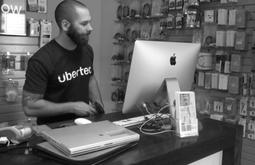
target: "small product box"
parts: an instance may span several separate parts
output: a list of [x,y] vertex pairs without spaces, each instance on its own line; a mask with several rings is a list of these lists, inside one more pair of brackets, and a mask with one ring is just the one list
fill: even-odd
[[211,89],[212,73],[210,72],[205,72],[205,84],[204,85],[205,89]]
[[228,30],[226,33],[226,46],[229,47],[234,47],[235,45],[235,33],[237,33],[233,30]]
[[239,28],[245,28],[246,26],[246,15],[247,15],[245,10],[241,9],[239,10],[237,10],[236,13],[236,26]]
[[214,89],[218,89],[218,88],[219,74],[217,73],[212,73],[211,76],[211,88]]
[[214,113],[218,114],[222,114],[223,113],[224,105],[222,101],[215,100],[213,103],[213,107],[214,105],[213,109]]
[[199,73],[198,71],[198,80],[197,83],[198,81],[198,86],[203,87],[204,87],[205,75],[205,73],[200,71]]
[[247,138],[253,140],[255,140],[255,120],[251,118],[249,118],[247,122],[247,131],[246,129],[247,134]]
[[219,89],[222,90],[227,90],[228,86],[228,83],[229,75],[225,74],[219,74]]
[[230,71],[233,72],[240,72],[241,70],[241,55],[237,54],[232,54],[231,57]]
[[180,29],[183,28],[183,14],[181,13],[177,13],[176,17],[175,21],[176,19],[176,29]]
[[195,94],[193,91],[177,91],[176,93],[175,91],[176,109],[176,132],[178,136],[182,137],[197,136],[198,134],[198,122],[196,113]]
[[229,14],[228,25],[229,25],[233,26],[236,25],[236,16],[237,10],[235,9],[231,9],[229,10]]
[[246,137],[246,127],[247,119],[243,117],[242,116],[239,120],[238,124],[243,126],[243,137]]
[[176,2],[176,0],[169,0],[169,4],[168,7],[169,5],[169,10],[175,10]]
[[250,97],[249,102],[248,112],[248,116],[252,117],[253,119],[255,116],[255,97]]
[[247,116],[248,112],[248,97],[243,97],[240,99],[239,106],[239,114],[242,116]]
[[228,87],[228,92],[231,94],[239,94],[240,79],[238,76],[229,76]]
[[45,20],[41,20],[40,23],[41,30],[40,35],[40,47],[44,46],[47,43],[51,40],[52,36],[52,23],[49,21]]
[[225,47],[226,45],[226,31],[216,31],[216,46],[221,47]]
[[225,117],[225,118],[230,119],[232,119],[236,117],[237,113],[237,99],[233,97],[226,97],[225,99],[223,112]]
[[228,10],[226,9],[218,9],[218,25],[227,25],[228,23]]
[[204,22],[209,23],[214,23],[215,21],[215,14],[214,10],[205,10],[204,13]]
[[237,33],[236,31],[235,44],[235,49],[238,50],[245,50],[246,48],[246,32],[244,31],[238,31]]

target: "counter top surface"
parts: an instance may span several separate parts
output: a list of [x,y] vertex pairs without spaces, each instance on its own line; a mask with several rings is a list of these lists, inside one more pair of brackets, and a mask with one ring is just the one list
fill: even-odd
[[[220,151],[223,151],[223,164],[228,165],[239,164],[240,162],[242,142],[242,128],[240,125],[230,124],[205,118],[200,120],[202,128],[199,132],[199,136],[184,138],[177,137],[173,132],[168,132],[157,135],[147,135],[140,133],[138,128],[138,126],[128,127],[141,135],[139,142],[136,146],[104,162],[103,164],[116,165],[143,164],[159,164],[176,165],[187,164]],[[41,165],[39,164],[55,165],[60,164],[63,162],[47,158],[32,152],[25,154],[25,148],[17,146],[17,148],[0,153],[0,158],[1,164],[7,164],[9,165],[24,164],[28,165],[33,164]],[[126,115],[119,113],[112,113],[98,116],[89,119],[93,121],[107,120],[114,121],[136,116],[132,114]],[[35,138],[31,138],[30,143],[32,146],[41,141],[41,139]],[[53,123],[50,127],[55,127],[64,123]],[[67,121],[66,123],[72,123],[72,121]],[[24,145],[26,144],[20,144],[20,146]]]

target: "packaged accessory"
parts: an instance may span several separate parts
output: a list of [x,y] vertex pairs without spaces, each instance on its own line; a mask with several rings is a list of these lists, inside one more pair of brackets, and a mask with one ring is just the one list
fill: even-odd
[[27,0],[27,10],[31,12],[37,12],[38,10],[38,5],[37,0]]
[[14,81],[11,79],[10,79],[6,82],[5,87],[5,93],[6,101],[9,103],[13,103],[17,102],[18,96],[18,81]]

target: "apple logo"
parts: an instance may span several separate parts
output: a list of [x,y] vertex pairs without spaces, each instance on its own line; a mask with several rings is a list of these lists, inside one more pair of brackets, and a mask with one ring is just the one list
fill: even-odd
[[170,58],[170,65],[176,65],[176,59],[175,52]]

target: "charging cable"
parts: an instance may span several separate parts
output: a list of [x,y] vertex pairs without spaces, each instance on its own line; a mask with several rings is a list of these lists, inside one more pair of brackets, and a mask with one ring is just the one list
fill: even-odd
[[[175,131],[170,129],[172,128],[171,126],[167,126],[164,122],[163,119],[165,118],[161,116],[163,115],[167,115],[165,114],[160,113],[167,108],[171,106],[169,104],[165,104],[167,105],[162,106],[158,112],[154,114],[151,118],[144,122],[139,128],[140,132],[147,135],[155,135],[167,132],[175,132]],[[155,132],[150,131],[146,131],[146,129],[144,127],[149,124],[150,121],[151,123],[154,119],[155,124],[159,124],[157,123],[160,122],[162,124],[159,129],[155,129],[154,127]],[[148,110],[148,109],[145,103],[143,103],[143,107],[146,109],[147,113],[151,114]],[[172,120],[174,120],[170,114],[169,113],[169,118],[171,124]]]

